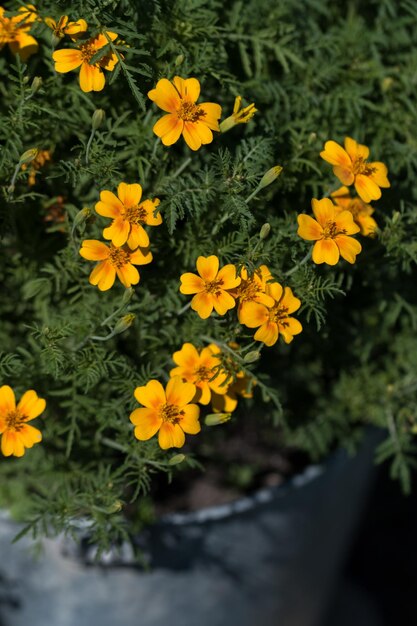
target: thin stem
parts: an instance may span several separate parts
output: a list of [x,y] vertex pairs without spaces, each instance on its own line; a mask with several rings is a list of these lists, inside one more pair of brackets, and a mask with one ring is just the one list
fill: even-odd
[[177,311],[177,315],[179,316],[181,315],[191,307],[191,301],[190,301],[180,309]]
[[170,178],[175,178],[179,176],[186,168],[191,163],[192,159],[191,157],[187,157],[183,163],[180,166],[174,173]]
[[11,200],[14,192],[16,179],[21,167],[21,162],[19,161],[15,168],[10,184],[8,188],[8,200]]
[[92,142],[94,138],[96,130],[94,129],[92,129],[86,148],[85,160],[85,164],[88,165],[89,163],[89,154]]
[[245,200],[245,204],[246,202],[247,204],[255,197],[262,187],[258,186]]
[[303,259],[292,268],[283,275],[287,277],[293,274],[294,273],[309,260],[312,254],[312,250],[310,249]]

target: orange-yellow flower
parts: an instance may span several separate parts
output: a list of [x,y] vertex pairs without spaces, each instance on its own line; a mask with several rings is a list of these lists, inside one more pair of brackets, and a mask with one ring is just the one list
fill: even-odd
[[248,302],[242,311],[241,316],[241,322],[250,328],[258,328],[254,336],[255,340],[265,343],[268,347],[275,344],[281,334],[286,343],[290,343],[294,336],[302,332],[302,324],[297,320],[289,315],[298,310],[301,304],[300,300],[293,295],[292,290],[288,287],[283,288],[280,284],[275,282],[268,285],[268,292],[274,300],[273,306],[269,307],[259,303],[253,302]]
[[87,23],[84,19],[80,19],[74,22],[69,20],[68,15],[62,15],[57,22],[54,18],[46,17],[44,20],[48,27],[52,29],[52,34],[57,40],[61,39],[66,35],[70,36],[72,40],[76,40],[81,35],[87,31],[88,27]]
[[339,260],[340,255],[347,261],[353,264],[356,260],[356,255],[360,253],[362,249],[361,244],[352,237],[348,236],[359,232],[361,228],[354,222],[352,212],[345,210],[340,211],[327,197],[320,200],[312,199],[312,207],[316,220],[305,214],[298,215],[298,222],[299,226],[297,234],[304,239],[315,242],[312,257],[316,264],[326,263],[334,266]]
[[249,398],[253,398],[253,386],[256,382],[242,371],[237,373],[235,381],[227,388],[226,394],[222,395],[213,392],[211,401],[212,409],[215,413],[231,413],[236,409],[238,402],[238,397]]
[[148,97],[157,104],[157,106],[168,113],[158,120],[153,128],[154,133],[161,138],[163,144],[167,146],[174,144],[182,134],[188,146],[193,150],[198,150],[202,144],[210,144],[213,140],[213,131],[219,131],[219,125],[218,121],[221,116],[221,106],[214,103],[206,103],[196,104],[200,94],[200,82],[195,78],[184,79],[176,75],[171,83],[167,78],[159,79],[155,89],[148,91]]
[[46,405],[46,401],[38,397],[37,393],[33,390],[26,390],[16,407],[15,395],[10,386],[5,385],[0,388],[0,434],[2,434],[1,448],[2,452],[5,456],[13,455],[19,457],[23,456],[25,452],[25,448],[30,448],[36,443],[40,442],[42,438],[41,432],[36,428],[26,423],[36,418],[45,410]]
[[226,374],[221,369],[221,362],[217,355],[220,353],[220,349],[213,343],[199,352],[195,346],[190,343],[184,343],[181,349],[173,354],[173,359],[177,366],[170,371],[170,377],[179,376],[188,382],[193,383],[196,387],[196,394],[194,401],[198,402],[204,405],[209,404],[211,398],[212,392],[222,395],[226,393],[227,389],[225,382],[227,378]]
[[27,5],[19,8],[17,15],[9,18],[4,16],[5,11],[4,7],[0,7],[0,51],[6,43],[14,54],[18,54],[24,62],[33,54],[37,52],[38,48],[38,43],[28,32],[37,17],[36,10],[33,5]]
[[225,315],[227,311],[233,308],[236,304],[235,299],[229,292],[237,287],[241,283],[241,278],[236,275],[236,269],[234,265],[230,264],[226,265],[219,270],[219,260],[217,256],[213,255],[207,257],[199,256],[196,265],[199,276],[192,273],[184,273],[181,277],[181,281],[180,292],[184,294],[196,294],[191,301],[191,308],[196,311],[202,319],[208,318],[212,312],[214,308],[219,315]]
[[141,441],[148,440],[159,431],[158,438],[159,445],[163,449],[174,447],[181,448],[185,442],[185,434],[198,434],[201,429],[199,421],[199,406],[191,403],[196,393],[196,387],[192,383],[184,382],[178,376],[170,379],[165,390],[160,382],[156,380],[150,380],[145,386],[137,387],[134,393],[136,400],[145,407],[134,410],[130,415],[130,420],[135,426],[134,433],[136,438]]
[[36,176],[41,168],[49,161],[51,160],[51,150],[38,150],[33,160],[22,164],[21,169],[24,171],[29,168],[28,185],[31,186],[35,185],[36,181]]
[[346,186],[343,186],[331,194],[331,196],[340,210],[347,210],[351,212],[355,223],[359,226],[361,234],[365,236],[373,236],[377,229],[377,224],[374,218],[370,216],[374,213],[374,208],[362,201],[360,198],[351,196],[349,190]]
[[143,249],[139,248],[133,251],[120,247],[116,247],[111,244],[108,246],[104,243],[97,240],[83,240],[80,255],[87,260],[100,261],[93,270],[90,275],[89,280],[90,284],[95,285],[102,291],[106,291],[112,287],[117,276],[122,284],[127,288],[140,282],[140,274],[134,265],[142,265],[149,264],[152,260],[152,253],[147,249]]
[[273,298],[266,292],[267,290],[268,281],[272,281],[272,275],[269,269],[266,265],[262,265],[250,276],[247,270],[244,266],[240,272],[241,282],[233,294],[239,301],[238,312],[238,318],[241,322],[240,316],[242,310],[247,302],[258,302],[267,306],[272,306],[274,302]]
[[364,145],[358,143],[350,137],[346,137],[344,143],[345,149],[332,140],[325,143],[324,150],[320,154],[322,158],[334,166],[333,171],[343,185],[354,185],[357,192],[361,198],[365,203],[381,198],[381,188],[389,188],[390,184],[387,177],[388,172],[386,166],[381,162],[372,162],[368,163],[369,148]]
[[123,182],[118,185],[118,196],[107,190],[101,191],[100,200],[95,206],[96,212],[102,216],[113,218],[111,225],[102,232],[104,237],[111,240],[114,246],[123,246],[126,242],[131,249],[149,246],[149,237],[142,224],[156,226],[162,223],[161,215],[155,211],[160,202],[158,198],[141,202],[142,188],[139,184],[127,184]]
[[96,91],[100,91],[104,88],[105,82],[105,77],[103,69],[113,71],[118,61],[117,56],[111,51],[107,53],[97,62],[91,64],[91,59],[103,48],[109,44],[107,37],[113,42],[118,36],[115,32],[107,31],[106,34],[101,34],[82,42],[78,43],[78,48],[67,49],[63,49],[55,51],[52,56],[55,63],[55,70],[60,73],[67,73],[80,67],[79,81],[81,89],[85,92]]

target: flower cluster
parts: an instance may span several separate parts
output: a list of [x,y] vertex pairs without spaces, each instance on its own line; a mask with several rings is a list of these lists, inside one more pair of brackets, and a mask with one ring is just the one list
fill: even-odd
[[142,187],[139,183],[131,184],[122,182],[118,185],[117,196],[107,189],[100,192],[100,201],[96,203],[95,210],[99,215],[112,219],[111,225],[103,230],[103,237],[111,241],[109,245],[97,240],[84,240],[79,254],[85,259],[99,262],[90,274],[89,282],[93,285],[97,285],[101,291],[106,291],[112,287],[117,276],[122,284],[127,288],[139,283],[140,275],[135,266],[149,264],[152,260],[152,254],[149,250],[149,237],[143,225],[156,226],[162,224],[162,218],[157,208],[160,203],[159,198],[142,200]]
[[[305,240],[314,241],[312,259],[317,264],[336,265],[341,257],[352,264],[356,262],[356,256],[362,251],[362,246],[352,235],[359,233],[365,236],[375,236],[377,229],[377,223],[372,216],[374,209],[368,203],[372,200],[380,199],[382,189],[390,186],[387,176],[387,168],[382,162],[368,162],[369,149],[346,136],[344,149],[334,141],[326,141],[324,150],[320,153],[322,158],[332,164],[334,173],[344,185],[331,194],[331,198],[313,199],[312,206],[314,217],[304,214],[298,215],[298,235]],[[359,197],[351,196],[347,185],[354,185]]]
[[9,18],[4,15],[5,9],[0,6],[0,51],[6,43],[13,54],[18,54],[24,63],[31,55],[37,52],[38,48],[38,44],[34,37],[28,34],[33,24],[37,18],[36,8],[30,4],[19,8],[16,15]]

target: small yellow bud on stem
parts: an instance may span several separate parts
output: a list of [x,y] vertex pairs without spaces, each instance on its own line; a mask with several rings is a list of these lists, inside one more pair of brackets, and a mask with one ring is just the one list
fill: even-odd
[[225,423],[231,419],[231,413],[214,413],[206,416],[205,420],[205,424],[208,426],[213,426]]

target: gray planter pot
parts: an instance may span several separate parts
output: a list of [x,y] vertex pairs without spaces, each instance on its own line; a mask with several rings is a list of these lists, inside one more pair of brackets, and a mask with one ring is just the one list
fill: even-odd
[[30,540],[26,537],[16,544],[9,543],[18,530],[14,523],[4,518],[0,523],[0,585],[4,591],[0,597],[0,625],[5,626],[89,626],[94,623],[103,626],[168,626],[319,626],[327,606],[373,477],[373,452],[381,433],[369,430],[357,455],[351,459],[344,451],[338,451],[324,464],[311,467],[282,486],[261,490],[254,495],[223,506],[209,508],[196,513],[166,516],[139,539],[151,563],[150,571],[144,571],[135,565],[127,548],[122,559],[112,554],[107,555],[108,566],[86,565],[92,554],[84,554],[84,559],[63,553],[63,541],[44,540],[44,553],[35,561],[30,554]]

